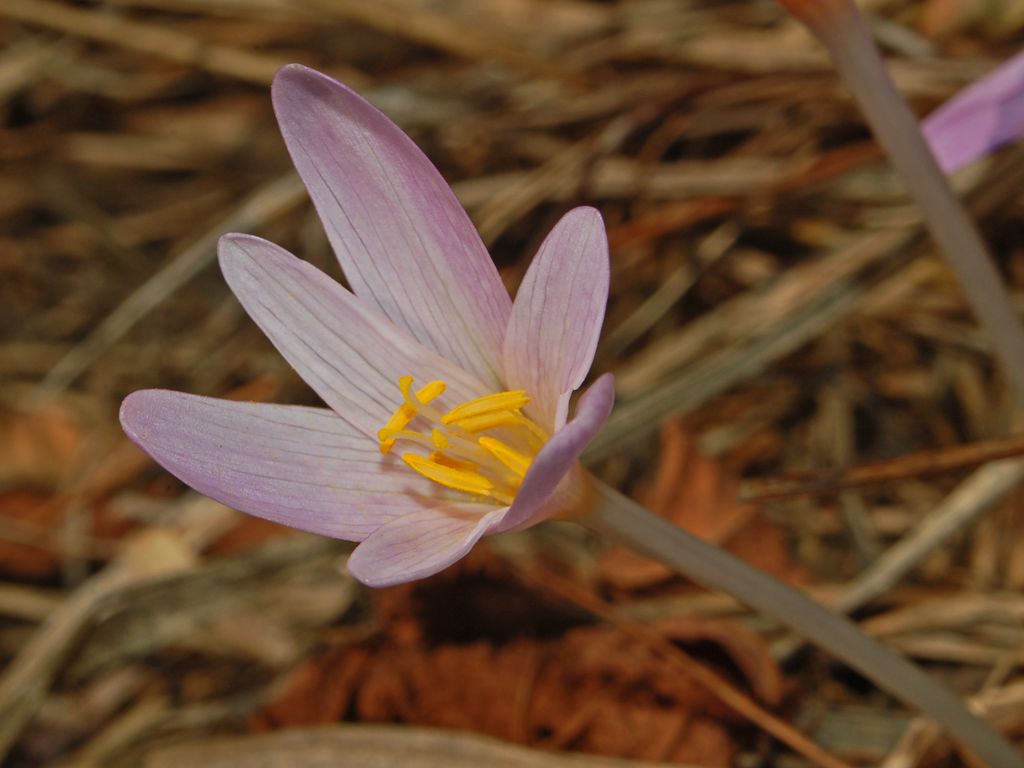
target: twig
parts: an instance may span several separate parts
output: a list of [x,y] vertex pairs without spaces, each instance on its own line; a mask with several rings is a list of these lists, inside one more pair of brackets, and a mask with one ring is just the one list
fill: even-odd
[[[739,238],[740,229],[734,221],[727,221],[716,228],[696,246],[695,263],[685,263],[676,268],[627,318],[605,334],[599,346],[598,355],[599,360],[613,360],[651,328],[683,297],[696,282],[699,276],[728,253]],[[616,235],[614,230],[608,234],[611,240]],[[642,230],[636,230],[643,236],[650,237]]]
[[[964,529],[1024,479],[1024,460],[1006,460],[988,465],[978,470],[964,481],[912,531],[872,562],[864,571],[848,584],[836,598],[828,602],[838,613],[849,614],[866,605],[896,585],[927,556],[950,538]],[[791,657],[802,645],[802,640],[789,639],[776,644],[776,655],[783,658]]]
[[978,470],[957,487],[921,524],[883,554],[846,587],[834,605],[835,610],[846,613],[856,610],[890,589],[936,548],[966,527],[1024,479],[1024,460],[1008,460],[993,463]]
[[[899,267],[914,239],[913,233],[874,234],[812,266],[786,275],[771,291],[751,297],[744,296],[719,309],[712,333],[738,329],[750,335],[742,339],[724,339],[686,371],[648,388],[644,393],[618,404],[609,421],[584,453],[585,461],[593,462],[641,442],[654,432],[667,416],[686,412],[764,369],[768,364],[815,338],[853,310],[870,287]],[[768,315],[768,321],[750,324],[750,316],[762,318]]]
[[133,540],[126,547],[122,556],[85,582],[42,623],[0,677],[0,763],[2,763],[21,731],[37,710],[76,641],[96,617],[99,609],[106,599],[128,586],[176,570],[188,561],[188,554],[177,547],[177,542],[165,533],[153,530]]
[[745,501],[761,502],[802,495],[830,495],[840,491],[896,481],[944,474],[981,465],[995,460],[1016,457],[1024,454],[1024,435],[989,440],[945,448],[918,452],[882,461],[866,463],[829,473],[801,473],[746,480],[741,485],[740,498]]
[[[941,731],[934,722],[923,718],[915,718],[907,728],[897,745],[879,768],[914,768],[919,765],[921,759],[942,737]],[[980,693],[969,700],[969,705],[973,711],[989,720],[1009,720],[1008,725],[1019,725],[1024,719],[1024,683],[1017,683],[1006,687],[987,690]]]
[[632,129],[634,121],[628,115],[611,121],[596,132],[558,153],[546,162],[522,175],[499,191],[476,212],[475,220],[482,239],[489,246],[502,234],[511,222],[524,218],[535,206],[556,195],[570,194],[578,187],[584,177],[583,168],[597,155],[608,155]]
[[255,229],[291,209],[303,200],[306,192],[295,172],[288,173],[258,189],[235,210],[219,221],[138,288],[114,310],[81,342],[66,353],[28,397],[30,403],[45,400],[62,391],[94,363],[98,357],[121,338],[141,319],[214,260],[216,240],[227,231]]
[[450,768],[454,765],[483,766],[490,768],[704,768],[704,766],[657,763],[531,749],[475,734],[417,727],[409,725],[362,725],[346,724],[303,729],[299,728],[249,736],[221,737],[194,742],[158,745],[145,755],[145,768],[177,768],[191,765],[206,768],[236,768],[240,766],[258,766],[262,768],[294,768],[298,766],[402,766],[406,768]]
[[111,758],[131,744],[137,741],[166,721],[171,711],[171,704],[164,696],[154,695],[142,699],[117,716],[81,748],[69,759],[61,764],[60,768],[99,768],[111,764]]
[[383,0],[368,3],[363,0],[307,0],[308,5],[331,15],[350,18],[386,34],[402,38],[472,60],[499,60],[510,66],[530,74],[561,79],[571,79],[575,76],[555,62],[508,45],[486,30],[430,8],[408,3],[397,4]]
[[158,57],[207,70],[217,74],[260,85],[267,85],[277,70],[288,61],[228,46],[215,44],[166,28],[130,21],[105,13],[83,10],[47,0],[5,0],[0,6],[0,15],[16,21],[133,50],[151,57]]
[[13,617],[27,621],[42,621],[62,604],[63,596],[60,592],[26,585],[6,583],[0,583],[0,616]]

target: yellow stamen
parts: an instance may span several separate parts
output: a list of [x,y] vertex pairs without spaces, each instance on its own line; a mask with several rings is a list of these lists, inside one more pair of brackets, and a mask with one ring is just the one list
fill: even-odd
[[471,470],[453,468],[413,453],[406,453],[402,455],[403,461],[414,470],[424,476],[447,487],[479,495],[489,496],[494,487],[492,483],[482,475]]
[[414,407],[426,405],[444,393],[446,386],[445,382],[439,380],[430,381],[416,392],[415,397],[412,395],[411,388],[413,381],[413,377],[409,376],[402,376],[399,381],[399,386],[406,403]]
[[492,394],[463,403],[450,410],[441,420],[443,424],[453,424],[465,419],[499,411],[514,411],[529,403],[529,399],[523,389]]
[[474,434],[498,427],[506,427],[519,425],[521,417],[517,413],[509,411],[501,411],[467,418],[459,421],[455,425],[470,433]]
[[548,441],[549,435],[538,425],[535,422],[521,414],[517,413],[517,424],[524,426],[529,430],[530,434],[538,439],[541,445]]
[[[423,453],[403,453],[400,458],[413,470],[434,482],[453,490],[487,498],[500,504],[511,505],[534,457],[548,439],[548,434],[520,411],[531,401],[523,390],[505,391],[479,398],[457,405],[447,412],[430,404],[445,392],[446,386],[443,381],[432,381],[414,392],[414,377],[402,376],[398,382],[402,400],[377,435],[382,453],[388,454],[399,440],[413,443],[426,449]],[[497,430],[501,439],[496,438],[491,430]]]
[[[434,447],[434,443],[430,437],[414,431],[408,430],[389,430],[385,428],[378,431],[378,439],[382,441],[382,453],[388,453],[391,449],[396,441],[400,439],[414,442],[429,447]],[[384,443],[387,447],[387,450],[384,449]]]
[[483,436],[478,439],[478,443],[520,479],[524,477],[532,462],[532,459],[502,442],[494,438]]
[[455,469],[474,470],[478,470],[478,465],[473,462],[452,457],[439,451],[434,451],[429,454],[430,460],[447,467]]
[[503,504],[510,506],[514,500],[514,494],[506,493],[496,489],[490,492],[489,496]]
[[410,376],[404,376],[398,381],[405,401],[395,410],[385,425],[378,433],[381,454],[388,454],[395,444],[395,435],[400,434],[411,422],[419,412],[422,406],[429,403],[441,395],[446,390],[446,384],[442,381],[438,380],[430,382],[416,392],[414,401],[411,392],[411,386],[414,379]]

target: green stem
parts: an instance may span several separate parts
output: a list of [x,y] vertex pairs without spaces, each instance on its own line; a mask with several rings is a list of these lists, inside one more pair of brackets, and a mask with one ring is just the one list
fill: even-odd
[[1024,768],[1024,758],[994,730],[971,714],[958,699],[910,663],[862,633],[856,626],[792,588],[665,520],[595,479],[593,504],[580,523],[657,560],[708,588],[724,592],[780,622],[836,656],[896,698],[934,718],[990,768]]

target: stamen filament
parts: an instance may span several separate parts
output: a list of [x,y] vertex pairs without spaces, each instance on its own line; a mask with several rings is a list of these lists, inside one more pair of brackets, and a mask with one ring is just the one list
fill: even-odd
[[446,390],[446,385],[443,381],[437,380],[430,382],[416,392],[414,401],[411,395],[411,388],[413,381],[412,376],[404,376],[398,381],[405,401],[395,410],[385,425],[378,433],[381,453],[386,454],[390,452],[395,443],[395,439],[388,435],[400,433],[407,427],[420,411],[424,405],[439,397]]
[[413,381],[411,375],[400,378],[399,386],[406,404],[421,412],[434,422],[440,419],[440,413],[427,405],[445,392],[447,386],[443,381],[437,380],[429,382],[421,388],[413,395],[411,388]]
[[549,435],[538,425],[532,420],[517,412],[516,415],[516,423],[526,427],[532,436],[536,437],[540,442],[541,446],[548,441]]
[[514,493],[508,493],[495,489],[490,492],[489,496],[505,505],[512,505],[514,498]]
[[454,454],[463,459],[472,460],[477,466],[485,466],[489,469],[502,475],[508,475],[508,470],[503,464],[496,460],[494,456],[480,445],[477,439],[468,439],[457,434],[448,433],[449,443],[449,455]]
[[502,442],[494,438],[483,436],[478,439],[479,444],[506,467],[514,473],[520,480],[525,477],[527,471],[532,463],[532,459]]
[[433,448],[435,445],[434,441],[428,436],[411,430],[389,430],[385,428],[378,431],[378,437],[381,441],[381,451],[386,454],[389,453],[394,444],[399,440],[407,440]]

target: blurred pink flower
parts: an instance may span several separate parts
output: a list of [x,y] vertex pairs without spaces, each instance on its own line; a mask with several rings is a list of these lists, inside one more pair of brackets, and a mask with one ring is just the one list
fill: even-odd
[[566,214],[543,242],[512,303],[475,228],[440,174],[410,139],[385,116],[350,89],[313,70],[292,64],[278,73],[273,85],[273,103],[286,142],[354,292],[272,243],[246,234],[223,236],[218,253],[224,277],[249,315],[330,409],[234,402],[162,390],[133,392],[121,406],[123,430],[160,464],[195,489],[238,510],[311,532],[361,542],[348,562],[352,574],[371,586],[385,586],[431,575],[464,556],[482,536],[527,526],[556,514],[570,513],[585,503],[589,485],[577,458],[608,417],[614,399],[611,375],[601,376],[579,401],[573,420],[567,421],[569,397],[585,378],[594,356],[607,298],[609,275],[607,242],[599,213],[580,207]]
[[923,131],[942,169],[949,173],[1024,135],[1024,53],[1020,53],[983,78],[963,90],[927,117],[923,123]]

